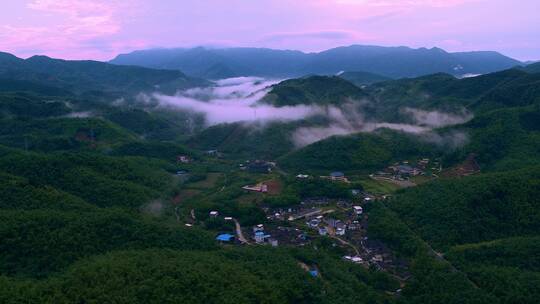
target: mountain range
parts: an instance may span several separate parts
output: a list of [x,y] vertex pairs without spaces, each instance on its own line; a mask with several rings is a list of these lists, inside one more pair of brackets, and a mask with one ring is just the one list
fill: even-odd
[[361,45],[344,46],[316,53],[306,53],[298,51],[257,48],[207,48],[203,47],[189,48],[139,50],[131,53],[119,55],[109,62],[120,65],[133,65],[161,69],[180,70],[192,76],[210,79],[217,79],[241,76],[254,76],[284,78],[298,77],[310,74],[330,75],[345,71],[350,72],[366,72],[378,74],[384,77],[394,78],[413,77],[441,72],[451,74],[459,77],[464,75],[488,73],[510,68],[522,64],[521,62],[498,53],[489,51],[451,53],[439,48],[430,48],[388,47]]

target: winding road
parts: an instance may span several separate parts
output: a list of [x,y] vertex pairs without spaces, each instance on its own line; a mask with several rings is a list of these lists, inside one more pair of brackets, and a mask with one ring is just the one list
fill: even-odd
[[238,222],[234,217],[233,220],[235,223],[237,237],[240,242],[246,244],[250,244],[250,243],[244,236],[239,222]]

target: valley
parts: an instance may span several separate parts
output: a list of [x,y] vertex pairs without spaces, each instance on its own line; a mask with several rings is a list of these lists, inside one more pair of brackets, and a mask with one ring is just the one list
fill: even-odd
[[290,78],[238,77],[208,81],[176,71],[114,65],[106,63],[61,61],[44,57],[23,60],[4,55],[0,57],[0,303],[123,303],[179,303],[536,303],[540,293],[539,245],[540,77],[534,66],[506,69],[464,79],[441,73],[405,78],[373,75],[372,71]]

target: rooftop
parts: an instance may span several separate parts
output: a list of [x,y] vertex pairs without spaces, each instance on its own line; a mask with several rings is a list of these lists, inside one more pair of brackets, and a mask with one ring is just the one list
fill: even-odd
[[332,177],[343,177],[346,175],[342,172],[333,172],[329,175]]
[[230,234],[226,233],[228,234],[221,234],[216,237],[216,240],[220,241],[227,242],[231,241],[234,237],[235,236]]

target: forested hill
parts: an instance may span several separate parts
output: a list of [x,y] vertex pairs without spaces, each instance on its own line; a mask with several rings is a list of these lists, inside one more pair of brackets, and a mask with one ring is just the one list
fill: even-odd
[[253,76],[287,78],[313,74],[333,75],[343,71],[360,71],[373,73],[392,78],[413,77],[441,72],[448,73],[458,76],[468,74],[482,74],[507,69],[521,64],[521,62],[495,52],[474,52],[450,53],[438,48],[424,48],[414,49],[406,47],[386,47],[362,45],[351,45],[353,46],[340,47],[317,53],[305,53],[297,51],[264,49],[258,48],[206,48],[200,47],[189,49],[158,49],[137,51],[127,54],[122,54],[113,59],[110,63],[125,65],[136,65],[154,68],[179,69],[190,75],[213,78],[225,72],[230,76]]
[[525,106],[530,105],[538,101],[540,94],[539,90],[540,74],[526,72],[519,69],[511,69],[469,78],[459,79],[447,74],[437,74],[408,79],[403,79],[375,84],[368,91],[379,100],[381,105],[386,105],[395,107],[401,106],[442,109],[456,107],[465,107],[473,111],[484,111],[504,107]]
[[271,87],[270,92],[264,97],[263,101],[270,103],[277,106],[312,105],[338,105],[355,100],[357,101],[368,96],[363,90],[346,80],[335,76],[331,77],[325,76],[310,76],[305,78],[292,79],[281,82]]
[[524,67],[523,69],[528,72],[533,73],[540,73],[540,62],[536,62],[536,63],[531,64]]
[[161,89],[166,90],[184,89],[194,86],[205,85],[205,81],[190,78],[179,71],[150,69],[141,67],[129,66],[120,66],[94,61],[74,61],[55,59],[44,56],[34,56],[24,60],[7,53],[0,53],[0,78],[8,79],[12,81],[29,81],[39,83],[39,85],[46,85],[60,88],[79,93],[90,91],[119,92],[137,92]]
[[[39,56],[26,60],[0,53],[0,258],[0,303],[269,303],[480,304],[536,304],[540,296],[540,211],[540,107],[539,74],[513,69],[462,79],[443,73],[408,79],[383,81],[361,88],[340,77],[314,76],[288,80],[273,86],[266,101],[275,106],[309,105],[361,112],[391,123],[412,123],[392,115],[404,108],[460,114],[464,108],[470,118],[420,135],[382,128],[326,138],[301,148],[295,145],[295,131],[344,127],[327,117],[260,123],[238,122],[207,127],[199,114],[130,101],[120,102],[106,94],[123,97],[156,85],[178,87],[186,77],[180,72],[116,66],[103,63],[61,61]],[[415,166],[427,159],[424,175],[375,178],[379,172],[399,163]],[[305,218],[293,221],[282,215],[319,209],[324,220],[310,229]],[[257,244],[252,231],[259,224],[280,242]],[[347,225],[345,235],[326,235],[321,228],[339,220]],[[268,193],[245,190],[245,185],[268,185]],[[342,170],[349,182],[323,177]],[[89,88],[108,97],[103,99],[80,93]],[[474,164],[472,172],[457,174],[466,162]],[[230,233],[239,238],[230,242],[215,238]],[[250,244],[242,244],[236,225],[242,230]],[[228,75],[228,67],[216,66],[215,70]],[[362,205],[361,216],[352,207]],[[358,108],[344,107],[355,102]],[[410,188],[399,189],[407,181]]]
[[376,74],[367,72],[355,71],[346,71],[338,74],[339,77],[349,81],[358,86],[365,86],[380,82],[391,80],[391,78]]
[[[342,262],[338,252],[332,252],[330,245],[322,243],[317,251],[307,248],[256,246],[221,246],[214,240],[217,233],[230,227],[208,219],[209,208],[217,208],[234,216],[245,226],[265,220],[258,205],[236,203],[243,182],[252,182],[252,177],[232,175],[224,180],[220,177],[237,170],[235,164],[187,148],[182,143],[189,134],[187,127],[177,123],[187,120],[178,113],[151,111],[130,105],[98,103],[92,100],[81,100],[75,93],[58,90],[31,81],[5,80],[0,95],[0,303],[167,303],[386,303],[392,299],[385,291],[398,289],[398,283],[390,276]],[[300,266],[308,263],[325,273],[324,281],[312,275]],[[192,198],[198,203],[190,207],[189,200],[175,201],[186,191],[200,196]],[[186,156],[192,163],[178,162],[178,155]],[[207,176],[218,176],[215,184],[207,180]],[[180,176],[181,169],[190,173],[187,177]],[[221,195],[212,200],[203,195]]]

